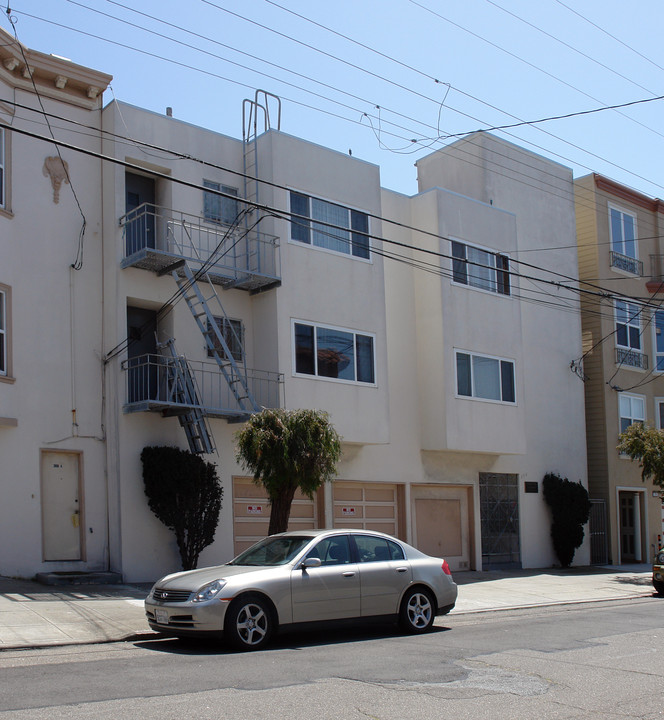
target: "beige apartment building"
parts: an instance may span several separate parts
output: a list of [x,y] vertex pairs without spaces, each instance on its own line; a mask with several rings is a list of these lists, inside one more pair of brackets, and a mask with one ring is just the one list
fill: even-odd
[[597,174],[590,174],[575,181],[579,275],[585,291],[582,300],[583,334],[583,356],[577,360],[585,375],[589,493],[594,502],[591,522],[592,558],[595,562],[629,563],[650,561],[663,530],[662,501],[652,485],[642,482],[638,465],[616,451],[619,433],[635,421],[664,429],[664,286],[663,259],[664,203]]

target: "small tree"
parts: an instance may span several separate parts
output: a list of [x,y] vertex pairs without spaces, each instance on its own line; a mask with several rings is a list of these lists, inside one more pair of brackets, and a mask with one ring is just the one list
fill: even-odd
[[183,570],[196,569],[201,551],[213,542],[218,523],[223,492],[215,467],[188,451],[166,446],[144,447],[141,456],[144,485],[149,507],[159,520],[175,533]]
[[575,483],[563,478],[556,474],[548,473],[543,480],[543,492],[545,500],[552,510],[552,518],[551,534],[555,552],[562,567],[570,567],[576,548],[580,547],[583,541],[584,533],[583,527],[589,520],[591,505],[587,491],[580,482]]
[[251,417],[244,427],[236,433],[236,458],[244,467],[252,472],[254,481],[266,489],[271,506],[269,530],[270,535],[287,530],[291,506],[296,490],[300,489],[306,496],[312,498],[317,489],[325,482],[331,480],[336,471],[336,464],[341,454],[341,439],[331,424],[327,412],[303,409],[299,410],[266,409]]
[[637,460],[642,471],[641,475],[644,482],[650,479],[659,489],[661,495],[664,491],[664,432],[637,422],[629,426],[619,437],[620,442],[616,449],[630,457],[632,461]]

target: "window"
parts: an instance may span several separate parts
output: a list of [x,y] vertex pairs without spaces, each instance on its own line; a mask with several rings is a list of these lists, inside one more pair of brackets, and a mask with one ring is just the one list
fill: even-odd
[[367,214],[299,193],[290,192],[291,214],[291,240],[366,259],[370,258],[370,248],[368,235],[369,227]]
[[457,395],[508,403],[515,403],[515,386],[514,363],[509,360],[456,351]]
[[613,251],[626,257],[636,259],[637,255],[636,230],[636,218],[632,215],[625,212],[614,207],[609,207],[610,221],[611,245]]
[[664,398],[655,398],[655,411],[656,415],[657,427],[660,430],[664,430]]
[[404,559],[403,551],[397,543],[385,539],[361,535],[355,535],[353,536],[358,552],[360,563],[387,561],[392,560],[400,560]]
[[619,396],[620,430],[622,434],[629,426],[636,422],[645,422],[645,400],[643,396],[631,395],[622,392]]
[[296,373],[363,383],[375,383],[374,348],[374,340],[372,336],[332,327],[318,326],[295,322],[293,324]]
[[458,283],[504,295],[510,295],[509,260],[507,256],[487,251],[456,241],[451,241],[451,246],[453,261],[453,281]]
[[637,304],[624,301],[615,301],[616,329],[616,342],[619,347],[628,348],[634,350],[641,350],[641,341],[640,316],[642,309]]
[[320,558],[322,566],[344,564],[348,564],[351,562],[350,547],[348,536],[342,535],[323,539],[307,554],[307,558]]
[[658,310],[654,312],[653,326],[654,338],[653,345],[655,356],[655,370],[658,372],[664,372],[664,310]]
[[7,302],[8,292],[0,286],[0,376],[6,376],[9,374],[8,369],[8,331],[7,329],[8,301]]
[[[230,351],[231,355],[236,362],[243,362],[243,346],[244,342],[243,333],[243,325],[241,320],[231,319],[215,316],[214,319],[219,330]],[[213,335],[213,340],[215,348],[219,354],[223,359],[227,359],[226,352],[221,344],[215,335]],[[215,356],[211,349],[208,349],[208,357]],[[211,329],[211,325],[208,319],[208,333]]]
[[[204,217],[207,221],[216,223],[231,224],[235,222],[238,214],[238,201],[232,197],[226,197],[204,191]],[[238,189],[223,185],[217,182],[205,180],[203,182],[204,187],[225,193],[227,195],[238,196]]]

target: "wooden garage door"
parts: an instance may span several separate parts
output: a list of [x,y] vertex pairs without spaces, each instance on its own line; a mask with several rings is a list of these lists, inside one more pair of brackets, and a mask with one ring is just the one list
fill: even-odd
[[373,483],[347,483],[337,481],[333,483],[334,528],[344,528],[363,529],[384,532],[398,537],[400,532],[399,520],[400,486],[395,484]]
[[[268,534],[270,513],[271,508],[264,489],[253,482],[251,478],[243,477],[233,477],[233,484],[234,553],[238,554]],[[318,520],[317,503],[297,492],[292,505],[288,530],[318,528]]]

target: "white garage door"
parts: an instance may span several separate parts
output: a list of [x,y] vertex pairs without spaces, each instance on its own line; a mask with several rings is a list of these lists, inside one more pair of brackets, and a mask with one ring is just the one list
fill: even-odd
[[395,484],[375,483],[356,483],[335,481],[333,484],[334,528],[344,528],[363,529],[384,532],[398,537],[400,532],[400,515],[399,510],[401,491],[401,486]]
[[[268,534],[270,513],[271,508],[265,491],[263,487],[254,483],[251,478],[243,477],[233,477],[233,484],[234,553],[238,554]],[[318,528],[318,523],[317,503],[309,499],[298,491],[292,505],[288,529],[293,530]]]

